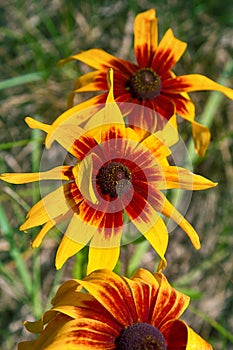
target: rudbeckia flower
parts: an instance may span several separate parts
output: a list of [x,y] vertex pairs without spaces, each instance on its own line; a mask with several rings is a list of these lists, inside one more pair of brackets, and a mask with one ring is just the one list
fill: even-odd
[[21,342],[17,350],[57,350],[62,349],[71,350],[112,349],[125,350],[142,349],[165,350],[211,350],[212,346],[203,339],[183,321],[179,318],[188,306],[189,302],[189,297],[171,287],[165,276],[161,273],[152,274],[147,270],[139,269],[131,279],[119,276],[108,270],[99,270],[92,273],[83,280],[68,280],[59,288],[55,297],[52,302],[52,308],[46,312],[41,320],[36,322],[26,322],[25,325],[28,331],[40,334],[36,340]]
[[[169,28],[158,44],[158,34],[156,13],[154,9],[150,9],[136,16],[134,24],[134,49],[137,63],[135,63],[115,57],[100,49],[91,49],[74,55],[60,61],[61,64],[66,63],[72,60],[77,60],[86,64],[95,70],[84,75],[76,80],[75,87],[70,99],[70,104],[72,104],[74,93],[93,91],[102,91],[101,95],[96,96],[89,101],[90,105],[94,103],[101,103],[105,102],[109,87],[106,81],[106,76],[107,72],[110,67],[114,69],[114,94],[116,102],[129,102],[133,104],[138,104],[149,107],[168,121],[175,112],[183,118],[189,121],[192,125],[192,130],[196,151],[203,157],[210,141],[210,133],[208,129],[195,121],[195,107],[188,94],[190,92],[205,90],[214,90],[219,91],[226,95],[228,98],[233,99],[233,90],[217,83],[203,75],[197,74],[192,74],[176,76],[172,70],[174,66],[181,57],[186,49],[187,44],[175,37],[172,30]],[[151,128],[151,121],[148,116],[142,115],[137,123],[150,123],[146,129]],[[126,111],[131,117],[131,110]],[[145,119],[149,118],[149,122]]]
[[[31,208],[27,216],[26,222],[19,228],[24,231],[34,227],[43,225],[41,230],[33,241],[32,246],[37,248],[41,243],[42,239],[51,228],[64,221],[70,221],[58,249],[56,259],[56,267],[60,268],[68,258],[80,251],[85,245],[90,244],[89,252],[88,273],[99,268],[114,269],[119,256],[124,217],[127,216],[139,232],[143,234],[157,252],[162,260],[161,268],[167,264],[164,256],[168,242],[168,232],[165,224],[160,214],[172,219],[187,233],[196,249],[200,248],[199,238],[195,230],[168,200],[162,191],[167,189],[178,188],[189,190],[207,189],[217,184],[201,176],[194,174],[183,168],[169,165],[167,158],[171,153],[167,145],[169,139],[172,144],[171,131],[169,137],[160,132],[148,136],[142,140],[138,139],[138,135],[133,129],[126,127],[120,110],[114,100],[112,84],[106,103],[102,109],[91,118],[91,122],[85,130],[76,125],[76,115],[57,127],[41,123],[28,117],[26,120],[30,127],[39,128],[52,136],[59,143],[76,159],[76,164],[57,167],[44,172],[21,174],[2,174],[0,178],[5,181],[17,184],[45,180],[61,180],[65,182],[55,190],[49,193]],[[169,133],[166,125],[164,133]],[[166,145],[161,139],[166,139]]]

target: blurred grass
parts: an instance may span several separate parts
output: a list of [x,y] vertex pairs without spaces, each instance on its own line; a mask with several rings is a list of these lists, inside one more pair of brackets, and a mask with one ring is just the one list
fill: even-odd
[[[171,27],[179,38],[189,43],[187,51],[175,69],[177,74],[200,72],[218,81],[225,67],[232,65],[233,39],[232,1],[227,0],[223,3],[218,0],[204,0],[142,1],[138,2],[118,1],[55,1],[2,0],[0,7],[1,70],[0,93],[1,112],[0,119],[0,172],[25,172],[40,169],[40,154],[43,150],[43,135],[32,132],[23,121],[26,114],[49,123],[65,110],[67,98],[77,75],[84,72],[86,68],[81,65],[70,64],[58,69],[56,61],[79,51],[94,47],[100,47],[123,58],[133,58],[133,20],[136,13],[155,6],[158,14],[160,38],[167,28]],[[233,220],[232,214],[233,156],[233,125],[231,119],[232,102],[217,94],[201,93],[191,94],[197,106],[197,118],[202,115],[204,124],[209,121],[212,133],[212,143],[205,159],[195,158],[195,171],[218,182],[219,187],[205,192],[194,193],[187,217],[201,235],[202,249],[198,252],[194,251],[183,233],[172,231],[166,259],[172,262],[164,272],[177,288],[187,291],[193,299],[191,310],[186,312],[185,317],[192,327],[213,344],[215,350],[233,349],[231,334],[233,327],[233,269],[232,258],[233,238],[232,234]],[[77,276],[82,276],[86,252],[69,261],[65,268],[56,273],[54,266],[54,257],[59,236],[57,231],[51,233],[40,249],[31,251],[30,242],[36,230],[25,235],[17,229],[24,221],[27,211],[39,197],[38,189],[31,185],[18,186],[1,183],[0,208],[1,235],[0,240],[0,343],[3,350],[11,350],[20,340],[27,339],[29,335],[22,327],[23,320],[38,318],[48,305],[56,287],[65,279],[70,278],[73,272]],[[145,241],[134,246],[123,246],[120,265],[116,269],[130,275],[140,265],[154,271],[156,260],[155,254]],[[187,123],[182,123],[181,134],[187,145],[190,135],[187,131]],[[233,86],[231,70],[227,81],[229,86]]]

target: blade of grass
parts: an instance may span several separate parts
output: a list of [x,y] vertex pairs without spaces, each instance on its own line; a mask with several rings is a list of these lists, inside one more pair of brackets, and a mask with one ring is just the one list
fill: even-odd
[[18,272],[22,280],[26,293],[30,296],[32,291],[32,283],[29,271],[24,261],[20,252],[15,244],[14,239],[13,231],[8,222],[8,220],[6,216],[2,206],[0,206],[0,220],[2,227],[2,232],[3,236],[8,242],[10,246],[9,253],[14,262]]
[[43,74],[40,72],[33,72],[35,73],[30,73],[16,77],[7,79],[1,82],[0,83],[0,90],[1,90],[14,87],[20,85],[37,81],[42,80]]
[[233,343],[233,334],[230,332],[228,330],[215,320],[209,316],[192,306],[189,306],[189,310],[194,314],[201,318],[202,319],[207,323],[208,323],[221,335],[232,343]]
[[27,139],[23,140],[16,141],[10,142],[8,142],[0,144],[0,150],[5,150],[12,149],[14,147],[20,146],[24,146],[28,144],[28,143],[32,141],[30,139]]

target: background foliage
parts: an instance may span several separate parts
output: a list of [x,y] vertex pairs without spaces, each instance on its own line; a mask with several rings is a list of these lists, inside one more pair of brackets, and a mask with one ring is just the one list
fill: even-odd
[[[0,103],[1,107],[0,124],[0,172],[24,172],[37,171],[40,166],[40,158],[43,151],[43,135],[28,128],[23,120],[26,115],[50,123],[66,109],[66,100],[77,75],[87,71],[86,67],[72,63],[59,69],[56,65],[58,60],[76,52],[98,46],[122,58],[133,58],[133,21],[136,13],[155,7],[159,18],[159,37],[171,26],[177,37],[189,43],[187,51],[175,69],[176,74],[201,73],[233,87],[232,79],[233,21],[231,0],[206,0],[128,1],[107,1],[41,0],[1,0],[0,11],[0,54],[1,58],[0,73]],[[232,231],[233,183],[233,127],[231,112],[232,102],[217,93],[200,92],[192,95],[197,107],[197,119],[210,126],[212,133],[212,142],[205,159],[198,158],[193,152],[189,126],[185,123],[181,124],[181,135],[193,160],[194,171],[220,183],[217,188],[193,194],[187,217],[200,234],[202,245],[201,251],[195,252],[186,236],[176,228],[171,234],[167,255],[168,262],[172,262],[165,271],[166,276],[179,289],[189,294],[192,298],[191,306],[184,316],[191,326],[212,344],[215,350],[233,349],[233,265],[232,261],[233,239]],[[18,229],[31,205],[40,198],[39,188],[35,185],[18,186],[1,183],[0,205],[0,339],[1,349],[12,350],[20,340],[30,337],[22,326],[22,321],[38,318],[50,304],[51,296],[61,282],[72,276],[82,276],[85,272],[86,251],[69,261],[61,271],[55,272],[54,257],[60,233],[53,231],[39,250],[31,250],[30,241],[35,232],[31,231],[26,236]],[[154,271],[157,257],[144,240],[141,244],[125,246],[122,251],[121,264],[117,267],[119,272],[130,275],[139,265]],[[90,96],[86,94],[77,98],[76,102]],[[189,206],[183,196],[180,205]]]

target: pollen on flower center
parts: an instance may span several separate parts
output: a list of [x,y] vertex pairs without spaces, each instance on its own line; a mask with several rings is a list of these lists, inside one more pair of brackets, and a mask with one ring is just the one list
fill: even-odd
[[129,189],[131,182],[132,177],[130,172],[128,168],[122,164],[117,162],[110,162],[101,167],[96,177],[96,182],[99,188],[100,193],[104,195],[108,194],[111,198],[115,198],[122,195]]
[[132,95],[133,96],[140,99],[149,99],[154,98],[160,94],[161,88],[161,81],[159,76],[150,68],[144,68],[137,70],[127,83],[127,85],[126,89],[129,90]]
[[116,349],[121,350],[166,350],[166,343],[164,338],[161,332],[155,327],[149,324],[145,323],[137,323],[127,327],[122,331],[120,336],[116,340]]

